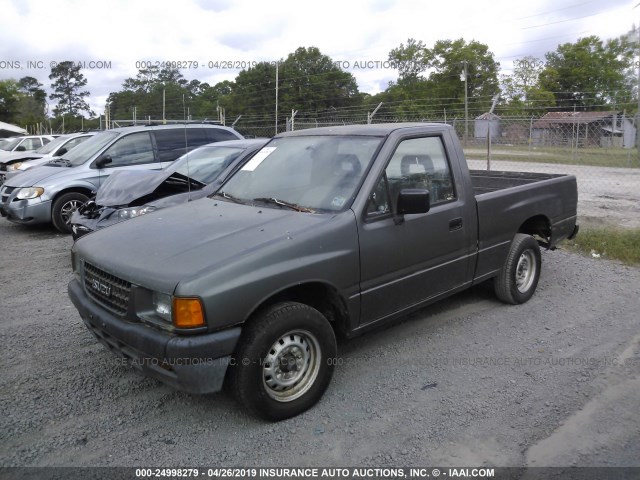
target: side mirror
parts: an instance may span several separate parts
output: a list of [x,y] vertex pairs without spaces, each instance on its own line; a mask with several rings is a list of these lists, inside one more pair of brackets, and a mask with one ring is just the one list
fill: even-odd
[[15,148],[16,153],[17,152],[22,152],[26,151],[26,147],[22,145],[21,145]]
[[112,157],[109,155],[101,155],[96,161],[95,163],[96,167],[100,169],[104,168],[106,164],[112,163]]
[[68,150],[64,147],[62,147],[56,152],[56,156],[61,156],[65,154]]
[[416,214],[427,213],[430,208],[430,194],[428,190],[424,189],[402,189],[398,195],[397,208],[397,215]]

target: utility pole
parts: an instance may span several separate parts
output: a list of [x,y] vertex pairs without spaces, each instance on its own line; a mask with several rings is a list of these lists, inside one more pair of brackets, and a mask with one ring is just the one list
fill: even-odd
[[[637,40],[636,49],[638,53],[638,59],[639,57],[638,66],[638,89],[637,93],[638,99],[638,105],[636,115],[636,145],[638,150],[639,160],[640,158],[640,24],[637,29],[638,36]],[[635,6],[640,5],[640,3]]]
[[468,136],[468,88],[467,84],[468,74],[468,67],[466,59],[463,63],[464,65],[464,100],[465,106],[464,104],[465,112],[465,126],[464,145],[467,146]]
[[166,99],[165,94],[165,90],[163,87],[163,101],[162,112],[162,116],[163,124],[166,124],[165,111]]
[[[636,146],[638,151],[639,159],[640,161],[640,24],[637,28],[634,24],[634,30],[627,35],[629,41],[636,44],[636,51],[638,54],[639,61],[638,62],[638,68],[637,89],[638,102],[637,109],[635,117],[636,137]],[[640,6],[640,2],[631,9],[634,10],[639,6]]]
[[494,110],[497,103],[499,99],[499,94],[496,94],[493,98],[492,105],[488,113],[487,124],[487,171],[491,171],[491,144],[492,140],[491,135],[491,124]]
[[279,64],[277,60],[276,63],[276,67],[275,88],[275,135],[277,135],[278,131],[278,76]]

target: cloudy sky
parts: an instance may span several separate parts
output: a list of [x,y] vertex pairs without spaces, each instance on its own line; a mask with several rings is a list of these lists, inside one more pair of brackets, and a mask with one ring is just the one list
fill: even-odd
[[447,1],[407,0],[272,1],[248,0],[112,0],[108,1],[78,0],[0,0],[0,79],[34,76],[50,91],[50,64],[66,60],[84,62],[88,68],[84,70],[91,96],[90,103],[95,113],[102,113],[108,93],[119,90],[124,79],[136,76],[141,61],[198,61],[198,68],[182,70],[184,77],[214,84],[225,79],[233,80],[239,71],[227,67],[242,62],[274,61],[285,57],[299,47],[315,46],[355,75],[361,92],[377,93],[398,76],[395,70],[383,67],[389,51],[412,37],[431,47],[436,40],[463,38],[487,44],[507,74],[514,60],[529,55],[541,58],[560,43],[573,42],[581,37],[596,35],[604,39],[616,37],[627,32],[640,22],[639,0],[522,0],[451,0]]

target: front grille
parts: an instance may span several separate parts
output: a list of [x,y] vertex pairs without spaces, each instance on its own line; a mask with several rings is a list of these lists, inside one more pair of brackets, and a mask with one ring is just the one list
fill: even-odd
[[5,204],[3,203],[7,203],[10,195],[15,189],[15,187],[5,186],[0,189],[0,203]]
[[85,262],[84,265],[84,284],[85,290],[90,297],[95,301],[106,308],[123,317],[127,312],[131,289],[131,283],[121,279]]

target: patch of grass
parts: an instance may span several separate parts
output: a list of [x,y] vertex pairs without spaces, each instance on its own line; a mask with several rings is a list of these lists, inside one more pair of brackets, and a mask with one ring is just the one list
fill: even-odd
[[561,245],[570,250],[577,251],[588,256],[595,256],[599,255],[603,258],[619,260],[626,264],[633,265],[640,265],[640,229],[595,228],[591,227],[589,228],[581,229],[576,238],[572,240],[563,242]]
[[[492,145],[492,159],[497,160],[519,161],[530,162],[596,166],[637,168],[640,164],[637,149],[609,148],[588,147],[584,148],[537,147]],[[469,147],[464,149],[467,158],[474,159],[486,159],[486,148]]]

